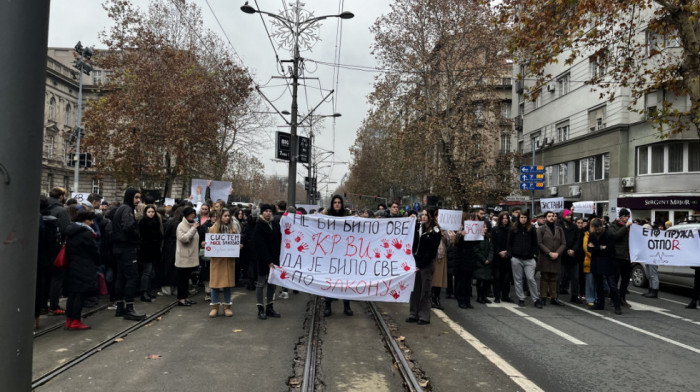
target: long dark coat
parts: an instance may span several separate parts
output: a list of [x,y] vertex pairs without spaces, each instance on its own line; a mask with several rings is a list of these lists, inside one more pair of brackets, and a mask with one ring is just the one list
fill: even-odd
[[168,220],[165,226],[162,253],[164,272],[162,284],[166,286],[175,286],[177,282],[177,270],[175,266],[175,257],[177,242],[177,226],[181,222],[173,218]]
[[150,262],[155,263],[161,261],[161,252],[163,237],[160,222],[156,217],[152,218],[144,216],[139,223],[141,244],[140,245],[138,258],[139,262]]
[[[591,273],[603,275],[614,275],[616,267],[615,254],[615,241],[614,237],[607,228],[602,234],[596,235],[593,231],[589,234],[587,246],[588,250],[591,254]],[[601,248],[605,245],[605,249]]]
[[63,284],[63,289],[65,293],[81,293],[93,291],[98,288],[97,267],[100,261],[99,248],[95,238],[94,232],[87,227],[76,223],[72,223],[66,227],[66,250],[69,260],[69,266],[66,271]]
[[[538,245],[540,250],[537,263],[537,269],[542,272],[549,273],[559,273],[561,269],[561,261],[562,255],[566,248],[566,237],[561,227],[554,225],[554,232],[545,224],[537,230]],[[555,252],[560,256],[554,260],[549,257],[549,252]]]
[[281,234],[279,225],[274,223],[274,219],[269,222],[262,219],[262,213],[256,224],[252,238],[259,275],[269,275],[269,262],[279,266],[279,261],[281,241]]

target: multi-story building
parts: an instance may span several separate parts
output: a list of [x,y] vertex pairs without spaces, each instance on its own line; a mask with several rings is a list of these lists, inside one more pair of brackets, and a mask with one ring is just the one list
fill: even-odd
[[[534,101],[526,98],[527,89],[535,83],[528,79],[524,67],[516,64],[513,71],[515,78],[513,93],[517,150],[524,154],[522,165],[531,165],[534,146],[535,163],[546,167],[546,189],[534,192],[535,201],[542,198],[563,197],[567,208],[575,201],[596,201],[597,216],[608,215],[615,219],[617,209],[623,207],[631,209],[633,217],[649,218],[654,222],[670,220],[676,223],[700,211],[700,143],[694,129],[662,139],[661,134],[641,113],[631,109],[630,90],[614,84],[616,98],[612,101],[600,98],[600,92],[583,83],[598,73],[605,72],[592,58],[578,58],[571,66],[562,61],[547,68],[545,74],[555,75],[541,90]],[[664,99],[682,111],[690,106],[689,98],[658,90],[648,94],[633,109],[645,108],[651,113]],[[669,44],[664,50],[682,50]]]

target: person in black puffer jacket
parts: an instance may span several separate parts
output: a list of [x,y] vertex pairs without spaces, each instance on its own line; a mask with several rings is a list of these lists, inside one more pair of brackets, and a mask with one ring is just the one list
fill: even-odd
[[596,309],[600,310],[604,309],[605,299],[604,288],[605,282],[609,286],[610,294],[615,310],[615,314],[621,315],[621,296],[617,286],[617,280],[615,255],[615,239],[610,230],[606,229],[600,219],[596,218],[590,223],[593,230],[589,236],[587,247],[591,255],[591,272],[594,276],[596,285]]
[[97,267],[100,261],[99,250],[96,240],[96,234],[91,227],[95,217],[94,212],[84,210],[77,213],[75,223],[69,225],[66,229],[66,251],[69,262],[64,281],[63,289],[67,296],[65,328],[71,330],[82,330],[91,328],[81,322],[81,314],[86,293],[96,290],[98,286]]
[[154,274],[154,266],[162,260],[161,253],[163,238],[163,225],[162,220],[154,205],[148,205],[144,211],[144,216],[139,223],[141,244],[139,250],[138,261],[140,276],[140,286],[141,300],[145,302],[151,302],[155,297],[151,297],[152,291],[152,281]]
[[517,305],[525,307],[525,297],[523,289],[523,278],[527,279],[528,287],[535,307],[542,308],[542,304],[539,297],[538,287],[535,278],[535,273],[536,265],[535,256],[539,250],[538,241],[536,231],[532,226],[527,213],[522,212],[518,218],[518,222],[514,223],[511,230],[509,230],[507,244],[507,256],[511,258],[511,264],[515,290],[519,300]]
[[509,295],[510,291],[510,282],[512,274],[511,260],[508,254],[507,247],[508,233],[511,228],[510,219],[508,213],[504,211],[499,214],[496,225],[491,229],[491,236],[493,247],[493,272],[494,280],[493,286],[495,303],[506,302],[513,302]]
[[414,236],[413,249],[416,265],[416,271],[414,288],[411,294],[409,303],[410,307],[410,312],[406,322],[416,322],[420,325],[429,324],[430,320],[432,292],[432,281],[435,268],[435,261],[442,236],[436,219],[437,209],[430,207],[422,212],[420,225],[418,225]]
[[[280,318],[280,314],[275,311],[273,307],[274,297],[276,286],[267,282],[270,269],[279,264],[281,237],[279,225],[274,223],[273,216],[274,206],[267,204],[263,204],[260,208],[260,215],[256,224],[253,235],[253,245],[255,249],[255,255],[257,262],[257,269],[258,275],[256,285],[256,290],[258,313],[258,318],[264,321],[268,317]],[[263,294],[263,287],[267,285],[266,297],[267,303]]]

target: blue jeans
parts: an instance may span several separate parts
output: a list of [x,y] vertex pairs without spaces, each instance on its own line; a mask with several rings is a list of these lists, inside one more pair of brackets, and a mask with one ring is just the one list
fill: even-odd
[[595,289],[595,279],[593,273],[585,273],[585,294],[587,303],[595,303],[596,296]]
[[223,291],[223,303],[227,305],[231,305],[231,290],[230,286],[225,288],[212,288],[211,291],[211,305],[215,305],[219,303],[219,296]]

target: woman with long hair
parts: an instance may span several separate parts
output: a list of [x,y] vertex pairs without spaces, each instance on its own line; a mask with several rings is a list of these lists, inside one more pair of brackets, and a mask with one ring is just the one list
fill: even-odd
[[414,237],[413,248],[413,252],[416,264],[416,270],[414,288],[411,294],[409,303],[410,307],[410,312],[406,322],[416,322],[420,325],[430,324],[431,302],[431,287],[435,266],[435,261],[442,236],[437,221],[437,209],[432,206],[422,211],[421,218],[421,222],[417,227]]
[[154,266],[162,260],[161,253],[163,238],[163,225],[162,220],[154,205],[150,204],[145,208],[143,217],[139,223],[140,237],[140,245],[138,257],[138,261],[140,277],[140,283],[141,301],[150,302],[155,298],[150,296],[152,282],[154,275]]
[[539,297],[538,287],[535,278],[536,263],[535,256],[539,250],[538,240],[535,228],[532,226],[527,213],[521,212],[508,234],[507,247],[507,256],[511,258],[511,264],[515,290],[518,298],[518,305],[522,307],[525,306],[525,296],[523,288],[523,279],[527,280],[528,288],[536,308],[542,308],[542,303]]
[[[349,216],[348,212],[345,208],[343,198],[338,194],[332,196],[330,208],[324,212],[326,215],[340,217]],[[332,315],[332,308],[331,306],[332,302],[338,300],[330,297],[324,297],[325,304],[324,313],[324,317],[328,317]],[[348,316],[352,316],[354,314],[350,306],[350,300],[343,300],[344,308],[344,314]]]
[[[483,238],[478,245],[474,247],[474,254],[476,261],[476,268],[473,276],[476,278],[477,296],[477,303],[488,304],[492,302],[486,298],[487,293],[493,279],[493,267],[492,263],[493,259],[493,247],[491,242],[490,233],[488,230],[486,222],[484,222],[482,232]],[[478,220],[477,215],[472,218]]]
[[86,294],[98,289],[97,266],[100,262],[98,245],[96,239],[97,235],[92,227],[95,216],[94,212],[83,209],[77,213],[72,224],[66,228],[66,254],[70,262],[66,271],[63,288],[67,296],[65,328],[69,330],[82,330],[91,328],[81,322],[81,314]]
[[510,283],[512,271],[510,258],[507,252],[507,246],[508,232],[511,227],[509,213],[504,211],[499,214],[495,224],[491,231],[491,239],[493,246],[494,257],[493,258],[493,279],[494,302],[498,303],[502,302],[512,302],[510,295]]
[[[210,279],[211,297],[209,317],[217,317],[220,307],[223,306],[224,314],[227,317],[232,317],[233,313],[231,310],[231,288],[235,286],[235,268],[236,260],[232,257],[212,257],[210,260]],[[217,212],[217,216],[214,225],[209,229],[208,233],[225,234],[240,234],[233,222],[230,210],[223,208]],[[223,303],[219,302],[219,297],[223,293]]]

